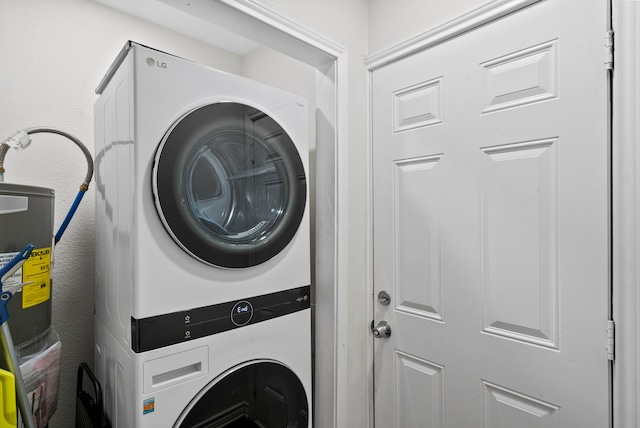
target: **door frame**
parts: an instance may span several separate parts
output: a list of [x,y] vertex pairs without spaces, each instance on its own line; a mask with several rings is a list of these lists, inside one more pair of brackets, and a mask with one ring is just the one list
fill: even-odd
[[613,317],[616,325],[615,334],[615,362],[613,366],[614,397],[613,404],[614,428],[636,428],[640,421],[640,388],[637,379],[640,374],[640,318],[640,291],[640,273],[636,265],[640,252],[640,176],[640,126],[636,123],[640,113],[640,59],[640,0],[612,0],[613,26],[615,32],[612,139],[613,143],[612,157],[613,255],[612,261],[613,285]]
[[[640,374],[640,291],[640,271],[635,266],[640,254],[640,127],[635,123],[640,114],[640,69],[635,65],[640,63],[640,0],[612,0],[612,25],[615,32],[613,101],[611,170],[612,190],[611,213],[612,229],[612,257],[611,261],[613,318],[615,323],[615,360],[613,364],[612,385],[613,398],[612,409],[614,428],[636,428],[640,419],[640,385],[636,380]],[[375,300],[373,282],[373,213],[372,114],[372,74],[378,68],[424,50],[541,1],[537,0],[494,0],[417,36],[366,57],[368,97],[367,104],[368,129],[367,162],[367,204],[366,273],[367,295],[372,296],[367,305],[367,319],[373,319]],[[373,427],[374,421],[373,335],[369,340],[370,347],[366,357],[367,378],[367,426]],[[604,71],[606,34],[603,32],[603,79],[606,75]]]

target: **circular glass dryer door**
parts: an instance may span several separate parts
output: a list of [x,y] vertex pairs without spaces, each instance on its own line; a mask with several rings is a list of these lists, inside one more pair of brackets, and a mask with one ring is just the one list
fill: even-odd
[[306,201],[306,179],[302,161],[293,141],[281,126],[272,118],[259,110],[240,103],[225,102],[207,105],[192,111],[177,121],[165,136],[156,153],[153,171],[153,188],[156,206],[165,227],[172,237],[187,253],[207,264],[229,268],[243,268],[257,265],[270,259],[284,249],[296,233],[304,213]]
[[284,428],[307,428],[309,423],[308,400],[302,384],[297,376],[289,369],[281,364],[269,361],[259,361],[235,368],[210,384],[202,390],[185,411],[176,424],[176,428],[207,427],[235,427],[240,428],[261,427]]

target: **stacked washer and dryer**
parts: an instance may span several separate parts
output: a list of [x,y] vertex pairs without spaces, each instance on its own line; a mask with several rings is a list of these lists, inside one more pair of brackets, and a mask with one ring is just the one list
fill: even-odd
[[95,106],[97,203],[96,210],[96,374],[103,387],[105,414],[114,428],[173,427],[312,427],[310,291],[310,238],[307,189],[308,154],[306,101],[299,97],[241,77],[221,72],[129,41],[97,89],[100,96]]

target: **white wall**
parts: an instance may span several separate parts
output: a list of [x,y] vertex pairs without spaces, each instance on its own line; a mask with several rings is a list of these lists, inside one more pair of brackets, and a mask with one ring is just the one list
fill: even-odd
[[[89,0],[1,0],[0,5],[0,138],[6,138],[19,129],[44,125],[59,128],[76,136],[93,152],[93,104],[97,97],[94,92],[104,73],[128,38],[233,73],[240,73],[242,64],[240,58],[156,26],[122,14]],[[74,426],[76,369],[82,360],[93,365],[94,233],[94,190],[91,186],[77,213],[55,251],[55,265],[53,271],[53,323],[63,342],[62,381],[58,408],[49,428],[68,428]],[[53,188],[56,192],[56,231],[76,195],[85,173],[85,163],[82,155],[75,145],[64,138],[39,134],[34,136],[32,145],[24,152],[9,152],[5,161],[5,181]]]

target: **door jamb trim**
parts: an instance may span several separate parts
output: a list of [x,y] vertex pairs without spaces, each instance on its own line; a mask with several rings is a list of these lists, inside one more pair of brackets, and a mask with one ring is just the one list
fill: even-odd
[[637,120],[640,114],[640,68],[640,43],[638,39],[640,27],[640,0],[613,0],[612,5],[615,36],[613,83],[612,202],[613,235],[612,239],[613,315],[616,326],[615,350],[616,358],[613,364],[613,415],[615,428],[635,428],[640,421],[640,386],[637,381],[640,367],[640,322],[638,318],[640,311],[640,273],[636,265],[639,256],[640,232],[640,129]]

